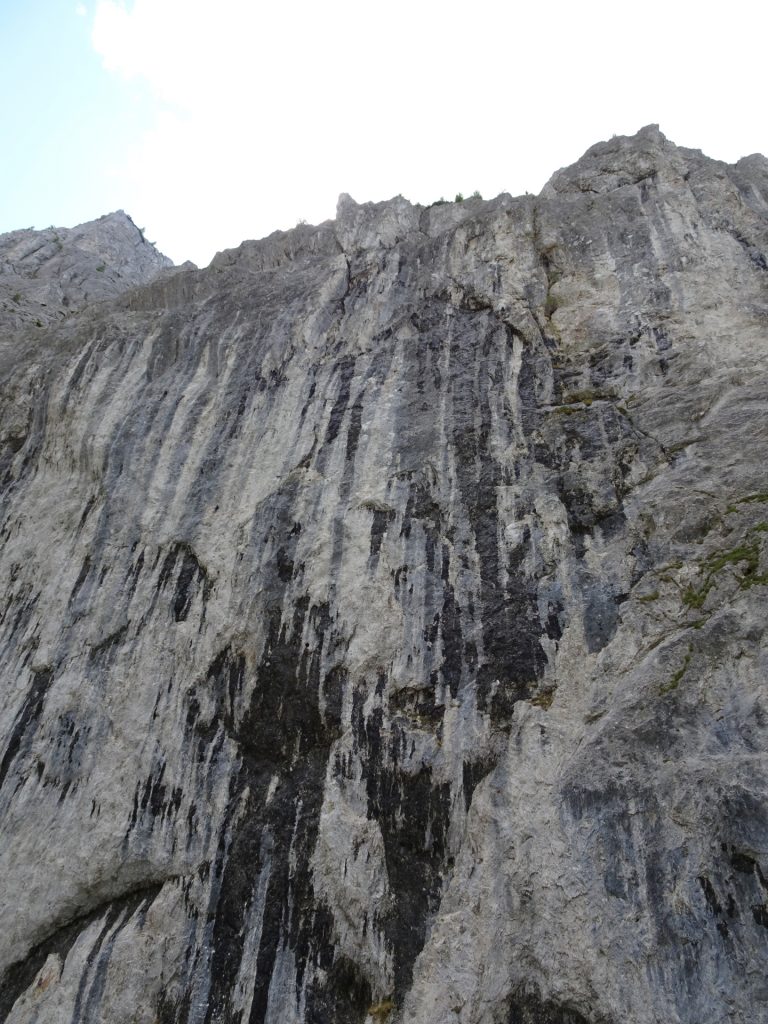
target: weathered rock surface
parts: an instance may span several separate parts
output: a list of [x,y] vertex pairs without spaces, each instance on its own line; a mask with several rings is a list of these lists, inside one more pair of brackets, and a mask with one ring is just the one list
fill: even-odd
[[277,234],[216,257],[209,269],[167,273],[53,326],[8,334],[2,349],[0,836],[0,1019],[19,1024],[58,1022],[418,1022],[422,1024],[705,1024],[768,1021],[768,765],[766,761],[768,557],[768,160],[754,155],[731,167],[672,145],[653,127],[597,146],[535,196],[418,208],[401,199],[363,207],[342,196],[336,222]]
[[0,235],[0,333],[30,325],[42,328],[60,321],[88,304],[113,298],[136,285],[149,283],[163,269],[172,267],[171,261],[162,255],[144,237],[143,233],[123,211],[118,211],[72,229],[51,227],[41,231],[26,229]]

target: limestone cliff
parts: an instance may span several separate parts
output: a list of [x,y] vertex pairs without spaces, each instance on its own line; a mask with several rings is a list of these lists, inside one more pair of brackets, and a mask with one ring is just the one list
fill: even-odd
[[[170,271],[142,238],[72,261],[73,272],[112,289],[79,286],[67,316],[39,317],[44,296],[68,294],[52,243],[26,233],[0,238],[0,253],[17,253],[0,345],[0,906],[0,1019],[13,1023],[220,1024],[674,1024],[768,1021],[768,814],[766,609],[768,605],[768,160],[754,155],[729,166],[673,145],[652,127],[599,145],[550,180],[541,195],[419,207],[399,198],[372,206],[341,197],[336,221],[273,235],[218,256],[208,269]],[[40,243],[37,276],[20,273],[19,247]]]
[[162,269],[172,267],[171,261],[159,253],[123,211],[118,211],[72,229],[51,227],[42,231],[27,229],[0,235],[0,330],[7,335],[9,329],[33,325],[39,328],[58,322],[89,304],[112,298],[134,286],[147,283]]

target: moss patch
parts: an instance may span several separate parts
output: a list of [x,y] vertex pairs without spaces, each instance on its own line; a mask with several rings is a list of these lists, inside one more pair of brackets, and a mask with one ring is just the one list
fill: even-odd
[[373,1017],[379,1021],[385,1020],[394,1008],[394,1002],[390,999],[384,999],[368,1008],[367,1014]]
[[682,601],[687,608],[698,609],[702,607],[709,593],[714,586],[718,575],[725,567],[730,565],[738,568],[740,572],[737,576],[740,589],[745,590],[757,585],[762,585],[768,582],[768,574],[759,574],[759,544],[756,534],[766,532],[768,524],[761,523],[747,531],[744,543],[730,549],[713,553],[704,560],[700,568],[704,575],[703,582],[698,586],[691,584],[682,592]]
[[768,503],[768,492],[758,492],[739,499],[733,504],[729,505],[726,509],[726,513],[733,513],[738,511],[738,506],[747,504],[760,503]]
[[676,689],[686,672],[691,661],[693,649],[689,643],[687,652],[684,658],[682,666],[675,672],[668,682],[659,688],[660,695],[664,695]]
[[555,695],[555,689],[549,689],[542,692],[530,699],[530,703],[535,706],[540,707],[545,710],[548,710],[552,705]]

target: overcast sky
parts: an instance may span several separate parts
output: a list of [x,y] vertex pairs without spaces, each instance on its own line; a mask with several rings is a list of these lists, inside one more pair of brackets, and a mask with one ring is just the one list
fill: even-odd
[[768,5],[750,0],[715,5],[669,0],[520,3],[508,1],[344,0],[277,2],[229,0],[0,0],[0,88],[4,126],[0,162],[0,231],[26,226],[71,225],[123,207],[171,259],[206,264],[216,251],[306,220],[312,224],[333,216],[339,192],[348,192],[360,202],[401,194],[418,203],[480,190],[483,194],[538,192],[553,171],[575,160],[593,143],[656,121],[671,140],[730,162],[755,151],[768,153],[768,119],[765,114],[765,45]]

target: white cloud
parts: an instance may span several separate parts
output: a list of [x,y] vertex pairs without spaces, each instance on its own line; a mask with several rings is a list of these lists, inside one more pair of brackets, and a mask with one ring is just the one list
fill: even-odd
[[75,12],[77,16],[81,17],[85,17],[87,14],[87,9],[84,4],[78,3],[75,8]]
[[762,45],[766,16],[746,0],[732,0],[728,18],[717,20],[699,5],[648,0],[641,9],[608,2],[553,0],[547,6],[480,0],[471,5],[427,0],[390,0],[386,4],[332,0],[275,5],[258,0],[137,0],[132,4],[99,0],[93,24],[93,44],[110,72],[148,87],[157,101],[157,117],[130,163],[121,169],[127,205],[174,258],[207,261],[215,250],[296,222],[332,217],[337,193],[347,191],[361,201],[402,193],[417,202],[461,192],[537,191],[554,169],[575,159],[594,141],[656,121],[672,139],[729,160],[768,145],[761,109]]

